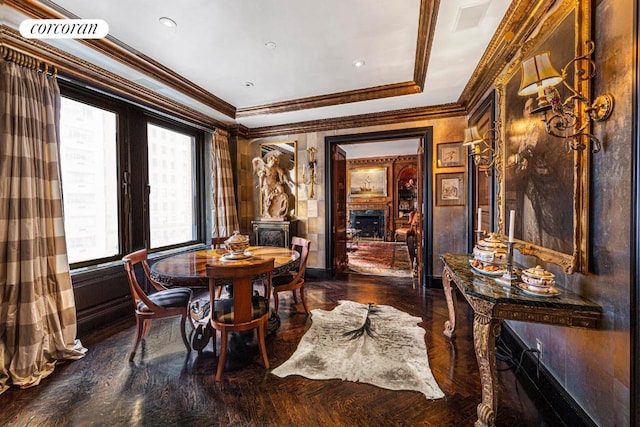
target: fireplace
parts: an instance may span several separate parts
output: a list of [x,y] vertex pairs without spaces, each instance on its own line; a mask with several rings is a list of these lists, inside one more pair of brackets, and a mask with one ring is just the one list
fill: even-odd
[[385,235],[385,210],[352,210],[350,213],[350,228],[360,230],[359,237],[367,237],[371,238],[384,239]]

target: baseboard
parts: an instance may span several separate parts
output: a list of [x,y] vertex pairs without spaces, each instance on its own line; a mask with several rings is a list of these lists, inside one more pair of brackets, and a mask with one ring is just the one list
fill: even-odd
[[305,271],[305,277],[310,279],[317,280],[329,280],[332,278],[332,274],[331,270],[322,268],[311,268],[307,267]]
[[103,327],[127,316],[133,317],[134,308],[130,297],[125,297],[120,299],[114,300],[86,310],[79,311],[77,315],[77,324],[78,334],[81,338],[83,334]]
[[431,276],[430,281],[427,287],[428,287],[432,289],[443,289],[442,277],[440,276]]
[[[567,427],[596,427],[597,425],[549,372],[543,365],[538,365],[536,353],[526,352],[522,358],[522,363],[520,367],[520,377],[529,389],[554,412],[559,423]],[[501,336],[502,342],[510,349],[512,354],[517,356],[516,364],[520,361],[520,355],[528,348],[511,328],[503,322]]]

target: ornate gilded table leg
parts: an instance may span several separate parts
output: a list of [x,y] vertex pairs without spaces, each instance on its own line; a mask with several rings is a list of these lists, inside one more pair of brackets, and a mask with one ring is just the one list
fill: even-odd
[[496,362],[496,338],[500,333],[500,324],[498,320],[482,314],[474,314],[473,331],[474,345],[481,378],[482,396],[482,401],[477,407],[477,412],[478,418],[474,425],[476,427],[494,427],[497,413],[498,391],[498,384]]
[[444,292],[448,307],[449,316],[449,320],[445,321],[445,328],[443,332],[445,336],[451,338],[455,338],[456,314],[456,300],[454,287],[452,285],[453,279],[450,272],[446,269],[443,272],[443,284]]

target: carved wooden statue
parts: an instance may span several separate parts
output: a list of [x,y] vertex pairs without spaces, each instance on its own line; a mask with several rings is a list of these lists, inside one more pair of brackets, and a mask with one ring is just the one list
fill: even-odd
[[259,186],[261,193],[261,219],[282,220],[286,220],[289,212],[289,201],[292,196],[290,186],[294,184],[288,175],[280,165],[280,158],[283,153],[277,150],[273,150],[266,154],[263,159],[259,157],[254,158],[252,161],[254,171],[259,179]]

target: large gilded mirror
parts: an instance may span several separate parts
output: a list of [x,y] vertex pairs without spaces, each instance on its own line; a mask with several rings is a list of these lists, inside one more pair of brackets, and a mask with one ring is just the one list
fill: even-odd
[[[288,211],[287,216],[290,218],[295,217],[297,204],[297,179],[296,181],[297,161],[296,157],[297,149],[296,140],[287,140],[289,141],[267,142],[260,144],[260,157],[264,159],[272,154],[275,150],[281,154],[277,156],[278,160],[278,165],[289,178],[289,183],[285,188],[289,193]],[[264,203],[263,195],[261,192],[260,202],[262,207]]]
[[[521,254],[537,256],[540,260],[560,265],[565,272],[585,271],[587,267],[588,191],[589,150],[577,151],[568,149],[565,140],[548,135],[540,116],[530,113],[535,99],[517,95],[521,79],[521,61],[541,51],[550,51],[555,64],[567,64],[575,57],[584,53],[585,41],[589,39],[591,10],[590,3],[577,0],[565,0],[558,5],[541,25],[535,35],[524,44],[520,52],[504,74],[496,80],[499,110],[497,128],[501,148],[498,160],[499,180],[498,204],[499,210],[498,227],[504,235],[507,225],[505,219],[511,210],[515,210],[514,233],[516,248]],[[574,75],[568,75],[568,83],[574,86],[588,84],[577,80]],[[586,118],[582,111],[583,124]]]

